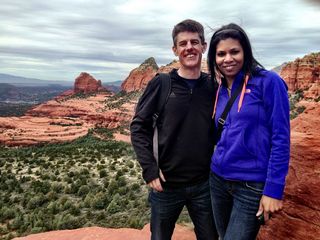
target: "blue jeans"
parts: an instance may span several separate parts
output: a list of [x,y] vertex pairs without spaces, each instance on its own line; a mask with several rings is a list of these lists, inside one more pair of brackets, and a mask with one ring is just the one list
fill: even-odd
[[258,209],[264,186],[264,183],[260,182],[230,181],[222,178],[214,173],[211,172],[210,177],[210,188],[213,212],[216,225],[219,235],[222,240],[252,240],[256,239],[260,226],[259,222],[256,216]]
[[152,190],[149,195],[149,201],[151,205],[151,240],[170,240],[174,230],[175,224],[184,206],[186,206],[194,225],[194,229],[198,240],[217,240],[218,237],[214,223],[211,204],[210,195],[209,183],[208,181],[190,187],[174,188],[164,188],[164,192],[159,192]]

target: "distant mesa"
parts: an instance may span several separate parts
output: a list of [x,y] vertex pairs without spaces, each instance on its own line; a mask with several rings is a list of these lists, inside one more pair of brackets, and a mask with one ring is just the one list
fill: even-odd
[[92,76],[89,74],[85,72],[83,72],[75,79],[74,88],[74,93],[84,93],[84,94],[102,91],[106,91],[107,89],[102,86],[101,80],[97,80]]

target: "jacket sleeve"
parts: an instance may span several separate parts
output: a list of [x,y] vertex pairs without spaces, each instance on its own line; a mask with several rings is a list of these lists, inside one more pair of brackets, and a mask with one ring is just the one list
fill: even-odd
[[153,154],[153,138],[154,130],[152,125],[153,121],[152,117],[156,110],[159,92],[160,90],[159,78],[160,77],[156,76],[149,82],[143,94],[139,100],[136,109],[136,111],[130,126],[131,136],[131,141],[139,162],[142,168],[143,172],[142,174],[144,179],[147,183],[159,177],[159,171],[158,166]]
[[265,79],[263,89],[263,98],[266,109],[266,113],[268,117],[268,126],[271,132],[271,148],[266,181],[263,194],[270,197],[278,199],[282,199],[285,183],[285,179],[288,172],[290,153],[290,113],[289,102],[286,83],[275,73],[269,72],[267,79]]

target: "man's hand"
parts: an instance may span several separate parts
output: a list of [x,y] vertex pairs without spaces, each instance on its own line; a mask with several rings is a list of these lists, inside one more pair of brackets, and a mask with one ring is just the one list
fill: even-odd
[[161,186],[160,177],[162,181],[165,182],[166,182],[165,178],[161,170],[159,170],[159,172],[160,178],[155,179],[148,183],[148,186],[154,189],[155,190],[160,192],[163,191],[162,184]]
[[256,216],[260,216],[263,212],[265,222],[267,222],[270,218],[269,214],[272,213],[276,212],[282,209],[283,205],[283,204],[282,200],[280,200],[263,195],[260,201],[260,204],[259,209],[256,215]]
[[155,190],[159,192],[162,192],[163,190],[160,180],[160,178],[156,178],[158,179],[155,179],[148,183],[148,186]]

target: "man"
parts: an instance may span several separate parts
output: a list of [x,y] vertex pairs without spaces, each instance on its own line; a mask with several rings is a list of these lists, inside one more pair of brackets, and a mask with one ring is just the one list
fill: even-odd
[[208,240],[218,239],[212,214],[208,180],[210,159],[213,148],[213,142],[211,130],[211,120],[215,91],[213,85],[210,81],[207,74],[201,72],[201,60],[207,46],[204,36],[204,30],[201,24],[193,20],[188,19],[177,24],[172,31],[173,45],[172,50],[179,59],[181,67],[170,72],[171,84],[171,92],[157,122],[158,136],[158,163],[153,155],[153,114],[155,113],[161,88],[159,75],[150,81],[138,103],[135,115],[131,124],[131,140],[140,164],[143,170],[143,177],[151,188],[149,199],[151,206],[151,240],[170,240],[174,230],[175,224],[184,206],[186,206],[195,228],[195,233],[198,240]]

